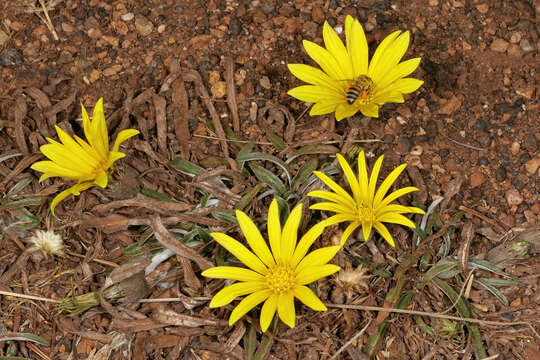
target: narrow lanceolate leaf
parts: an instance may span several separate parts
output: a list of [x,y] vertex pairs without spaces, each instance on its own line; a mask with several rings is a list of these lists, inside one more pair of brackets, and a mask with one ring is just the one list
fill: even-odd
[[318,166],[318,162],[317,158],[311,158],[303,164],[299,169],[295,176],[294,175],[292,186],[293,190],[297,190],[312,174],[316,170]]
[[171,161],[171,164],[180,171],[185,174],[193,177],[201,174],[207,171],[203,168],[187,160],[180,158],[176,158]]
[[269,161],[279,166],[284,172],[290,185],[292,178],[289,170],[287,164],[280,159],[272,155],[264,153],[256,152],[252,153],[244,154],[237,156],[237,161],[245,161],[262,160]]
[[[418,285],[419,290],[424,287],[426,283],[438,276],[452,271],[457,269],[459,267],[455,261],[450,261],[443,259],[429,269],[422,278],[421,282]],[[443,278],[447,278],[444,275]],[[455,276],[458,272],[453,275]]]
[[255,164],[250,164],[250,167],[253,171],[255,175],[259,180],[264,182],[270,186],[276,193],[283,196],[287,191],[286,187],[280,179],[280,178],[270,171],[263,167]]
[[0,342],[5,341],[29,341],[37,343],[47,347],[51,346],[50,345],[49,341],[40,336],[29,333],[9,332],[5,332],[7,333],[0,334]]
[[502,269],[490,262],[486,260],[478,259],[469,259],[469,267],[476,266],[481,269],[489,271],[509,279],[516,279],[517,277],[508,273],[504,272]]
[[487,281],[485,281],[489,279],[476,278],[475,281],[481,285],[494,295],[503,305],[508,306],[509,306],[509,302],[505,295],[498,289]]
[[334,146],[330,145],[308,145],[294,151],[292,155],[288,157],[286,163],[289,164],[296,158],[300,156],[304,155],[317,154],[315,155],[324,154],[334,154],[338,153],[339,149]]
[[266,187],[266,183],[259,183],[251,189],[244,195],[242,197],[238,203],[237,203],[235,208],[238,210],[245,210],[253,201],[253,200],[257,195],[260,191]]

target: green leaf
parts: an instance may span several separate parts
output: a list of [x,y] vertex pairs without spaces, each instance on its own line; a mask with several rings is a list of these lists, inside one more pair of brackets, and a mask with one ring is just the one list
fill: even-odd
[[[436,277],[445,278],[449,278],[455,276],[459,271],[458,267],[457,262],[446,259],[442,259],[436,264],[431,267],[425,274],[422,278],[421,282],[417,286],[418,289],[422,289],[426,283],[432,280]],[[457,270],[457,273],[454,274],[453,270]]]
[[15,340],[28,341],[34,342],[40,344],[44,346],[49,347],[50,345],[49,341],[45,339],[42,337],[29,333],[7,332],[0,334],[0,342],[5,341]]
[[287,148],[287,144],[286,143],[283,139],[273,132],[269,130],[266,134],[267,139],[272,143],[276,150],[280,152]]
[[176,158],[171,161],[171,164],[177,169],[181,172],[189,176],[193,177],[201,174],[206,171],[205,169],[189,161],[182,158]]
[[26,186],[30,184],[33,180],[31,177],[28,177],[23,179],[18,182],[7,192],[6,197],[8,199],[23,190]]
[[23,199],[12,201],[2,205],[0,205],[0,209],[12,209],[21,207],[26,206],[38,206],[42,204],[43,198],[44,197],[38,196],[34,197],[31,197]]
[[248,209],[250,204],[260,191],[266,187],[266,183],[259,183],[251,189],[240,199],[236,205],[236,209],[244,211],[247,207]]
[[318,160],[315,158],[311,158],[303,164],[298,170],[292,181],[292,189],[295,191],[307,180],[318,167]]
[[257,178],[261,181],[269,185],[276,193],[280,195],[284,195],[287,190],[280,178],[270,171],[263,167],[255,164],[250,164],[250,167],[254,173]]
[[487,281],[486,280],[488,279],[477,278],[476,277],[474,281],[475,281],[481,285],[494,295],[503,305],[508,306],[509,306],[509,302],[505,295],[499,290],[494,286]]
[[[459,296],[458,292],[444,281],[439,280],[435,282],[443,291],[448,297],[452,303],[456,303],[456,308],[460,316],[466,318],[470,318],[471,314],[468,307],[468,303],[463,297]],[[476,359],[480,360],[486,358],[487,354],[483,344],[482,336],[481,336],[478,324],[474,323],[465,322],[465,324],[471,334],[471,342]]]
[[287,164],[280,159],[272,155],[264,153],[258,152],[252,152],[254,153],[242,154],[237,157],[237,161],[245,161],[262,160],[269,161],[275,164],[280,167],[284,171],[290,185],[291,183],[291,175],[289,170]]
[[232,224],[238,224],[236,217],[234,216],[234,212],[230,211],[220,211],[216,210],[211,213],[211,214],[216,220]]
[[430,335],[434,337],[436,336],[436,334],[434,330],[428,325],[424,322],[424,321],[419,315],[415,315],[414,318],[415,321],[417,325],[421,330]]
[[471,266],[471,264],[475,265],[479,268],[485,270],[490,271],[506,278],[512,279],[516,279],[518,277],[505,272],[499,267],[490,262],[486,260],[480,259],[476,259],[472,258],[470,259],[469,260],[469,266]]
[[249,142],[245,144],[244,144],[240,150],[238,152],[236,161],[238,165],[239,171],[242,172],[244,168],[245,164],[246,161],[242,161],[238,160],[238,156],[239,156],[251,153],[252,150],[254,146],[254,144],[253,142]]
[[294,159],[300,156],[304,155],[317,154],[315,155],[324,154],[335,154],[339,152],[339,149],[333,146],[329,145],[308,145],[303,147],[302,147],[294,152],[286,161],[287,164],[291,163]]
[[180,202],[176,200],[171,198],[164,194],[157,191],[152,190],[144,188],[140,190],[140,193],[145,196],[153,199],[161,201],[178,203]]

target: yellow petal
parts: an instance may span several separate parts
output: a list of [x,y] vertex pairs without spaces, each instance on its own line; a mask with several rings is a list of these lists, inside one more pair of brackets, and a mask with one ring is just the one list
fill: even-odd
[[322,203],[317,203],[310,206],[310,209],[315,210],[320,210],[336,212],[336,213],[353,214],[357,212],[355,210],[350,208],[345,205],[328,202],[320,202]]
[[267,271],[267,268],[257,256],[250,251],[243,245],[239,242],[226,234],[216,232],[211,234],[212,238],[215,240],[248,267],[257,272],[264,275]]
[[120,152],[110,151],[109,154],[109,158],[107,164],[107,169],[111,168],[116,161],[126,156],[124,153]]
[[96,176],[94,181],[96,185],[100,186],[102,188],[106,188],[106,187],[108,183],[108,176],[106,172],[104,171],[99,171]]
[[320,299],[306,286],[301,285],[294,288],[294,296],[307,306],[316,311],[326,311],[327,309]]
[[101,159],[107,159],[109,150],[108,143],[108,134],[104,117],[103,108],[103,100],[101,97],[94,107],[92,120],[91,121],[85,109],[81,102],[81,109],[83,121],[83,127],[86,138],[88,142],[96,151],[99,155]]
[[361,224],[359,221],[355,221],[348,225],[344,232],[343,233],[340,240],[340,245],[343,246],[350,236]]
[[288,68],[291,73],[299,79],[307,83],[314,85],[319,85],[333,88],[337,92],[344,92],[345,86],[339,82],[335,80],[330,77],[320,69],[308,65],[302,64],[287,64]]
[[358,108],[355,107],[346,103],[341,103],[337,105],[335,115],[337,121],[339,121],[345,118],[347,118],[352,116],[358,112]]
[[356,178],[353,171],[350,166],[342,155],[338,153],[336,155],[339,163],[343,171],[351,189],[353,193],[355,201],[358,203],[361,201],[361,192],[360,187]]
[[335,192],[343,197],[347,199],[349,204],[353,204],[355,203],[353,198],[341,187],[331,179],[324,173],[319,171],[313,171],[313,175],[314,173],[318,178]]
[[298,229],[302,215],[302,203],[299,203],[291,212],[283,228],[282,236],[281,241],[281,257],[283,261],[288,263],[292,257],[294,251],[296,247]]
[[366,104],[368,105],[364,105],[360,106],[360,110],[363,115],[367,117],[379,118],[378,117],[379,115],[378,114],[379,106],[376,104]]
[[338,103],[315,103],[312,107],[309,114],[312,116],[315,116],[322,115],[334,112],[336,108],[337,104]]
[[402,93],[398,91],[393,90],[393,89],[394,88],[390,87],[383,92],[378,92],[374,94],[372,101],[376,104],[382,105],[386,103],[403,103],[404,99]]
[[376,193],[373,202],[373,208],[376,209],[381,202],[393,183],[397,180],[398,177],[403,171],[406,168],[407,164],[402,164],[393,170],[384,180],[379,188]]
[[362,203],[367,204],[369,199],[368,192],[368,186],[369,182],[368,177],[367,166],[364,151],[363,149],[358,156],[358,180],[359,184]]
[[347,15],[345,22],[345,32],[348,52],[351,59],[354,72],[354,78],[367,73],[368,67],[368,45],[364,31],[360,23],[349,15]]
[[266,332],[270,325],[277,309],[278,298],[278,294],[271,294],[268,298],[264,303],[261,310],[260,319],[260,324],[262,332]]
[[392,89],[403,94],[407,94],[416,91],[424,82],[424,81],[412,78],[403,78],[395,81],[391,86]]
[[325,247],[317,249],[313,251],[303,258],[296,268],[296,271],[300,273],[307,268],[314,268],[325,264],[329,262],[337,253],[340,250],[341,246],[331,246],[329,247]]
[[296,248],[294,252],[293,257],[291,263],[295,268],[298,264],[304,257],[313,243],[322,233],[327,223],[323,220],[311,228],[303,235]]
[[425,214],[425,213],[422,209],[414,207],[405,206],[397,204],[389,204],[382,208],[381,209],[381,210],[377,212],[377,216],[382,216],[383,214],[391,212],[399,214],[406,213],[410,213]]
[[315,190],[308,193],[307,196],[320,198],[322,199],[331,201],[340,204],[345,204],[352,209],[356,206],[356,203],[350,203],[347,198],[344,197],[339,194],[332,192],[319,190]]
[[390,233],[384,224],[380,223],[381,222],[377,222],[373,224],[375,228],[388,243],[393,247],[395,247],[395,243]]
[[332,274],[342,269],[339,266],[331,264],[325,264],[325,265],[314,267],[309,267],[304,269],[296,275],[296,281],[298,285],[303,285],[311,283],[317,280]]
[[276,199],[274,198],[271,203],[268,211],[267,230],[269,239],[270,247],[276,262],[281,259],[281,229],[278,204]]
[[95,185],[92,183],[87,183],[85,184],[77,184],[59,193],[52,201],[50,207],[52,215],[55,216],[54,210],[57,205],[66,198],[71,195],[79,195],[81,191],[85,190]]
[[323,26],[323,38],[325,46],[328,51],[335,59],[344,75],[344,79],[353,79],[354,75],[352,66],[350,58],[348,53],[340,38],[328,23],[326,20]]
[[114,144],[112,151],[118,151],[120,144],[132,137],[141,133],[137,130],[133,129],[127,129],[119,132]]
[[405,53],[408,47],[410,39],[410,35],[409,31],[405,31],[396,38],[381,55],[376,66],[370,69],[371,78],[375,83],[379,83],[387,74],[390,71],[397,65]]
[[239,320],[239,319],[256,306],[267,299],[271,295],[271,291],[267,289],[268,290],[264,290],[258,291],[248,296],[241,301],[234,309],[231,313],[229,320],[229,326],[231,326]]
[[201,273],[201,275],[211,278],[228,279],[240,281],[264,281],[264,277],[258,273],[248,269],[236,267],[226,266],[218,266],[206,270]]
[[223,306],[228,304],[233,301],[236,297],[265,290],[268,290],[266,283],[261,281],[249,281],[243,282],[235,283],[224,288],[214,295],[209,305],[210,308],[214,308]]
[[302,101],[315,103],[318,102],[334,102],[338,103],[345,99],[345,92],[339,93],[335,90],[331,88],[318,85],[303,85],[292,89],[287,92],[287,94],[298,99]]
[[277,308],[280,319],[287,325],[293,329],[295,325],[295,314],[294,297],[292,292],[288,293],[282,294],[279,295]]
[[371,79],[380,78],[380,74],[375,74],[376,71],[381,73],[385,70],[381,67],[379,67],[381,60],[385,54],[386,51],[391,48],[393,43],[396,38],[400,35],[401,31],[395,31],[387,36],[379,45],[376,50],[369,64],[368,75]]
[[412,228],[416,228],[415,224],[409,219],[406,217],[400,214],[394,213],[386,213],[382,215],[376,219],[381,222],[392,223],[394,223],[406,226]]
[[332,78],[336,80],[343,80],[347,79],[346,75],[341,68],[339,64],[332,54],[328,51],[322,47],[310,41],[304,40],[303,45],[306,51],[311,58],[320,66],[322,70],[326,73]]
[[415,187],[406,187],[397,190],[393,192],[384,198],[380,203],[376,205],[374,203],[374,208],[375,212],[376,212],[383,209],[382,208],[386,206],[396,199],[405,195],[411,192],[418,191],[419,189]]
[[90,169],[94,168],[99,165],[103,158],[95,157],[91,155],[92,154],[84,150],[85,149],[59,127],[56,125],[54,125],[60,140],[64,146],[53,144],[55,145],[43,145],[45,146],[49,146],[54,149],[58,152],[68,153],[70,154],[64,154],[65,156],[74,157],[76,158],[76,163],[87,165]]
[[376,188],[378,176],[381,168],[384,157],[384,155],[381,155],[376,161],[372,170],[368,186],[368,191],[369,199],[368,204],[364,204],[367,205],[372,206]]
[[275,264],[274,259],[264,239],[256,226],[253,222],[243,211],[237,210],[236,213],[236,217],[243,233],[248,243],[253,251],[260,260],[268,267],[270,267]]
[[373,224],[369,221],[362,222],[363,219],[359,219],[362,224],[362,231],[364,239],[364,241],[368,241],[372,230]]
[[48,178],[53,177],[62,177],[75,180],[79,179],[83,174],[81,172],[65,168],[56,163],[52,161],[39,161],[31,165],[31,169],[38,171],[45,173],[40,177],[40,182]]
[[400,63],[389,71],[387,73],[377,84],[377,87],[383,89],[385,88],[397,80],[405,77],[412,73],[419,65],[421,58],[414,58]]
[[330,217],[325,220],[326,224],[326,226],[330,226],[336,224],[346,221],[353,221],[357,220],[357,215],[352,213],[348,214],[343,214],[339,213],[341,214],[337,214]]

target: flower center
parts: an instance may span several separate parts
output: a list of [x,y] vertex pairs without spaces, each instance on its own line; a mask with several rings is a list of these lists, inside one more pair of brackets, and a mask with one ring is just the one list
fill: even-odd
[[295,277],[294,270],[290,266],[277,264],[270,269],[266,276],[266,282],[268,286],[274,293],[279,294],[286,293],[294,287],[295,283]]
[[346,93],[346,99],[349,104],[366,105],[371,103],[373,96],[372,94],[374,86],[374,83],[372,79],[365,75],[360,75],[359,77],[353,80],[352,84],[347,87],[345,91]]
[[376,222],[376,217],[374,212],[372,208],[370,207],[366,207],[362,205],[361,205],[357,207],[359,221],[363,223],[372,223],[372,224]]

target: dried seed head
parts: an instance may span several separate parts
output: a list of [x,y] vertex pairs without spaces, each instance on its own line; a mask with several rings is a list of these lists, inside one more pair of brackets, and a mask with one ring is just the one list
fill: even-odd
[[45,231],[41,230],[37,230],[35,234],[31,237],[30,237],[28,241],[32,245],[29,250],[32,251],[41,251],[45,257],[52,255],[64,256],[64,244],[62,239],[60,235],[56,234],[50,230]]
[[341,286],[342,286],[349,296],[352,295],[353,291],[359,292],[364,291],[368,291],[369,289],[368,283],[365,281],[371,277],[371,275],[366,275],[367,271],[362,265],[359,265],[354,271],[349,263],[345,268],[345,269],[339,272],[336,277],[336,282]]

